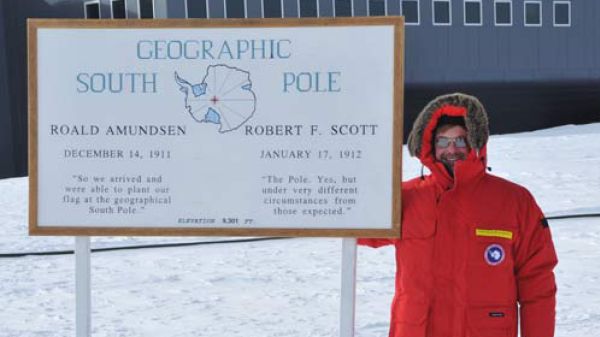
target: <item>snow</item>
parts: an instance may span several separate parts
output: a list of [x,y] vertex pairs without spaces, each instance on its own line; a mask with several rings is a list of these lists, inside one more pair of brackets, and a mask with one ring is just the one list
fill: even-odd
[[[272,241],[119,251],[96,253],[92,255],[92,332],[94,337],[135,336],[185,337],[192,336],[262,337],[279,336],[338,336],[339,327],[341,239],[332,238],[295,238]],[[489,164],[495,174],[524,185],[532,192],[547,215],[600,213],[600,123],[578,126],[571,125],[527,133],[492,136],[488,144]],[[74,255],[0,258],[0,337],[73,336],[75,323]],[[556,337],[597,336],[600,329],[600,217],[550,221],[551,227],[560,262],[557,268],[558,298]],[[387,336],[390,304],[393,294],[395,265],[393,247],[373,249],[360,247],[358,251],[356,300],[356,337]],[[73,249],[74,239],[70,237],[29,237],[27,231],[27,178],[0,180],[0,220],[4,234],[0,239],[0,253]],[[161,238],[99,237],[92,240],[92,247],[104,247],[163,242],[211,241],[223,238]],[[404,151],[404,180],[419,175],[422,167]]]

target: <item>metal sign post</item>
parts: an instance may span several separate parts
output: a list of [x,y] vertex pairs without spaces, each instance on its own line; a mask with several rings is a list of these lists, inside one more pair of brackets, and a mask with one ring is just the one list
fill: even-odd
[[87,337],[91,336],[91,264],[90,241],[90,237],[79,237],[75,237],[75,256],[76,278],[76,337]]
[[357,250],[357,242],[356,238],[343,238],[342,243],[342,267],[341,274],[342,278],[341,291],[340,329],[340,337],[354,337],[355,309],[356,270]]

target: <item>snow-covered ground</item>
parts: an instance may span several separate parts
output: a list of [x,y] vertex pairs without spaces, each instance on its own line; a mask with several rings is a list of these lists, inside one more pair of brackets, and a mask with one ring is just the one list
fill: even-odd
[[[94,253],[92,257],[93,309],[93,336],[221,337],[338,336],[341,245],[341,239],[296,238],[272,241]],[[494,173],[526,186],[532,191],[547,215],[600,212],[600,123],[580,126],[566,126],[540,131],[491,137],[488,147],[489,163]],[[50,256],[0,259],[0,337],[59,336],[74,336],[74,255]],[[557,220],[550,222],[560,262],[556,271],[558,286],[557,337],[600,336],[600,218]],[[387,336],[395,267],[392,248],[371,249],[360,247],[358,254],[356,321],[356,336],[370,337]],[[27,233],[27,178],[0,180],[0,253],[72,249],[74,240],[69,237],[29,237]],[[158,238],[105,237],[92,239],[93,247],[159,242],[213,240],[219,238]],[[404,152],[404,179],[420,174],[420,164]]]

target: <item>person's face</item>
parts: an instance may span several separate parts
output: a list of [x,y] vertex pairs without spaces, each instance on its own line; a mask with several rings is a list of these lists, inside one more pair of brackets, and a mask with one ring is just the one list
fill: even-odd
[[458,161],[466,159],[467,155],[470,150],[467,140],[467,131],[462,126],[448,125],[438,129],[435,135],[435,158],[444,165],[452,175],[454,172],[454,164]]

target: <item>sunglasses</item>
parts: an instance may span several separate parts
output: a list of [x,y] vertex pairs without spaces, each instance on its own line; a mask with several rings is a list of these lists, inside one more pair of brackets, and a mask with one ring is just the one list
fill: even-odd
[[445,148],[449,147],[451,143],[457,148],[466,148],[468,144],[467,145],[467,141],[465,137],[458,137],[454,138],[446,137],[437,137],[435,141],[435,146],[439,148]]

